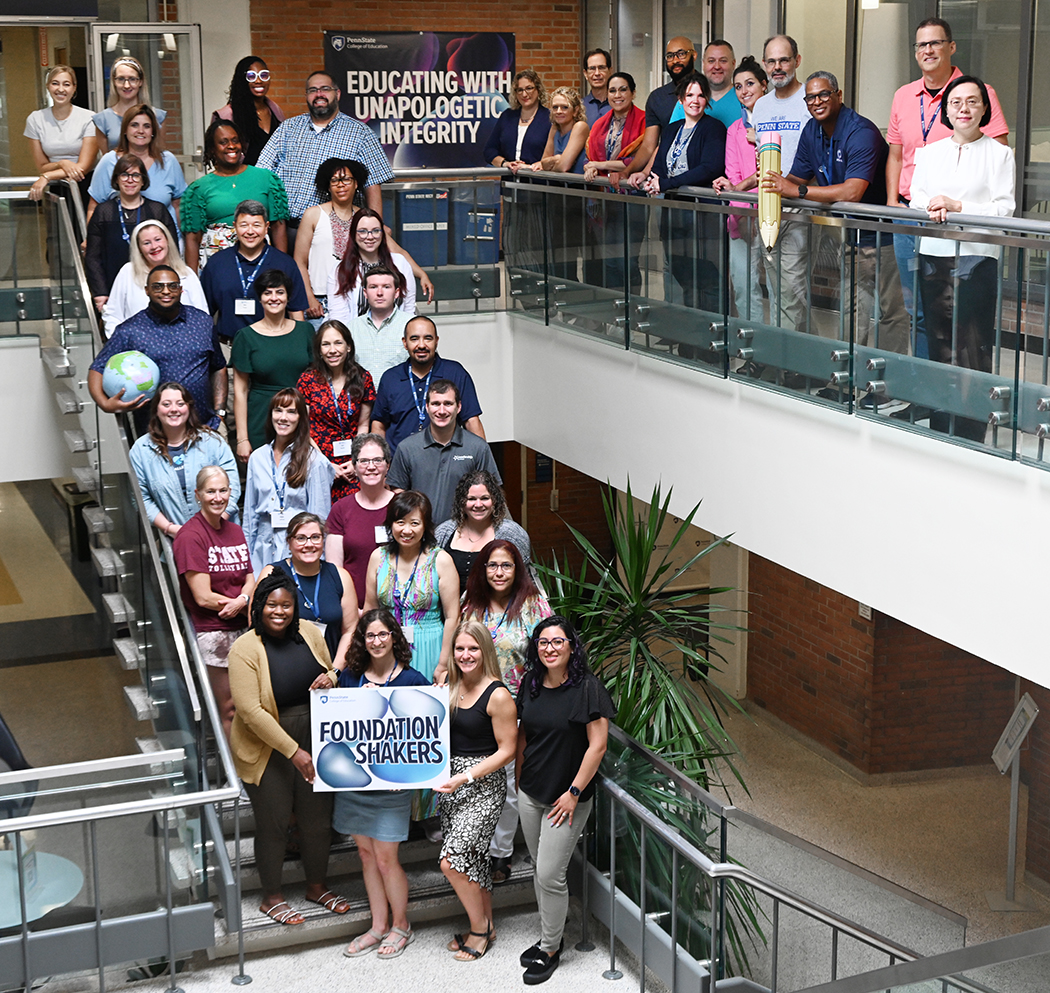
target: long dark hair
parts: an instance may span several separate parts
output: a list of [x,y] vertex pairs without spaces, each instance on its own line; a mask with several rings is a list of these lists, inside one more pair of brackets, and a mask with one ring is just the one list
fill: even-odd
[[355,212],[350,224],[346,250],[338,269],[338,294],[347,295],[357,284],[359,275],[363,277],[361,256],[356,240],[357,229],[362,221],[369,218],[379,222],[381,230],[381,235],[378,247],[379,262],[395,273],[397,286],[402,298],[406,292],[405,277],[395,265],[388,245],[381,215],[367,207],[362,207]]
[[264,59],[250,54],[239,60],[235,67],[228,94],[233,120],[237,127],[242,139],[242,150],[247,153],[244,143],[249,140],[258,124],[257,110],[255,100],[245,75],[253,63],[258,63],[268,69]]
[[570,643],[570,656],[566,679],[564,685],[578,685],[589,671],[584,647],[575,628],[567,618],[555,614],[543,619],[537,623],[529,639],[526,649],[522,686],[527,686],[530,697],[535,698],[538,694],[543,682],[545,669],[539,658],[537,643],[543,631],[551,627],[561,627]]
[[419,551],[424,553],[436,543],[433,525],[430,499],[424,493],[414,490],[407,490],[396,494],[387,507],[385,525],[392,538],[385,544],[388,552],[397,553],[400,547],[392,531],[392,525],[411,511],[418,511],[423,518],[424,528]]
[[371,663],[371,657],[366,650],[365,635],[367,627],[372,623],[378,621],[391,630],[392,640],[392,647],[396,664],[402,664],[406,669],[410,667],[412,659],[412,650],[401,628],[391,611],[384,607],[380,607],[361,614],[347,650],[347,668],[353,676],[362,676]]
[[279,408],[293,407],[299,415],[298,425],[289,445],[291,449],[291,457],[285,476],[287,483],[294,488],[302,487],[306,482],[311,449],[308,408],[301,394],[296,389],[286,388],[277,392],[270,401],[265,427],[266,442],[271,443],[276,440],[276,432],[273,425],[273,412]]
[[179,392],[187,405],[188,413],[186,424],[186,449],[197,443],[206,429],[202,424],[196,411],[195,403],[192,395],[184,385],[170,380],[159,387],[151,400],[148,432],[154,451],[171,464],[174,464],[168,448],[168,441],[158,414],[162,393],[170,389]]
[[457,529],[466,521],[465,503],[470,488],[476,485],[484,485],[492,498],[492,525],[495,529],[507,516],[507,506],[500,484],[489,470],[477,469],[469,472],[459,480],[454,493],[452,519]]
[[348,346],[348,350],[343,369],[346,377],[345,390],[353,400],[360,401],[364,394],[364,369],[356,360],[356,349],[351,332],[343,322],[335,319],[330,319],[322,323],[315,333],[313,341],[313,360],[311,367],[320,381],[329,383],[333,380],[331,373],[321,354],[321,340],[327,331],[333,330],[341,336]]
[[293,642],[301,644],[305,640],[299,630],[300,616],[297,589],[293,579],[284,571],[279,564],[275,564],[272,572],[258,582],[255,588],[250,609],[250,628],[262,638],[269,635],[262,622],[263,608],[269,595],[278,590],[284,590],[290,594],[293,602],[293,617],[286,634]]
[[506,612],[507,620],[515,620],[529,597],[539,595],[539,590],[530,575],[519,549],[512,542],[497,538],[487,543],[479,552],[468,575],[465,594],[461,612],[463,616],[472,615],[483,617],[491,602],[492,594],[487,578],[487,562],[493,551],[502,550],[511,555],[515,568],[514,579]]

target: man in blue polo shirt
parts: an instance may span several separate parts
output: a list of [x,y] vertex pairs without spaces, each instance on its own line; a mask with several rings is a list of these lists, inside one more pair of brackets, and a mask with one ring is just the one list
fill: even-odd
[[[884,205],[885,201],[885,169],[888,153],[888,145],[875,124],[845,106],[834,74],[820,70],[808,76],[805,86],[805,101],[812,118],[803,128],[790,172],[786,176],[770,173],[763,180],[763,189],[824,204],[847,201]],[[858,277],[856,343],[907,354],[909,323],[898,278],[893,278],[895,262],[892,238],[866,230],[855,241]],[[880,262],[879,311],[878,327],[873,326],[876,259]]]
[[88,386],[91,397],[100,408],[109,413],[121,413],[137,408],[137,421],[141,428],[145,422],[146,404],[142,399],[123,400],[123,390],[113,397],[107,397],[101,387],[106,364],[112,356],[130,350],[144,352],[158,365],[161,382],[179,382],[191,393],[200,421],[211,428],[217,428],[226,403],[228,386],[225,363],[212,321],[204,312],[181,303],[182,290],[178,275],[169,265],[159,265],[149,271],[145,288],[149,303],[147,308],[120,324],[89,367]]
[[215,316],[218,333],[224,341],[230,341],[240,329],[262,319],[263,315],[261,304],[253,286],[255,279],[267,270],[278,269],[290,277],[293,288],[289,299],[288,312],[292,320],[301,321],[308,302],[300,270],[292,257],[266,242],[269,227],[266,207],[257,200],[244,200],[235,209],[234,229],[238,243],[211,256],[201,275],[201,282],[210,311]]
[[465,429],[483,439],[485,435],[480,417],[481,411],[472,377],[460,363],[437,356],[438,338],[436,326],[429,317],[417,315],[406,324],[403,342],[409,356],[407,360],[389,369],[382,375],[371,417],[371,431],[384,436],[393,451],[404,439],[422,430],[427,424],[426,400],[428,387],[432,381],[440,379],[452,381],[459,392],[461,405],[457,420]]

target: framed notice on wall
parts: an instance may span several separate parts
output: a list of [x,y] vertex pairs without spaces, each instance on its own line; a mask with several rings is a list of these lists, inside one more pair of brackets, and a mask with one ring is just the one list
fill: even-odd
[[515,65],[515,37],[513,33],[392,32],[371,34],[325,31],[325,67],[341,91],[340,110],[372,128],[394,168],[447,168],[485,165],[482,150],[500,114],[506,109]]

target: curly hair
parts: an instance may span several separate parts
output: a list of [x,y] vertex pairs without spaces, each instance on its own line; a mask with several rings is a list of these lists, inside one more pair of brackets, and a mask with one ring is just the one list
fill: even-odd
[[568,639],[570,647],[570,655],[567,673],[564,685],[572,686],[580,683],[589,671],[585,649],[575,628],[568,619],[560,615],[554,614],[538,622],[530,636],[526,649],[524,668],[521,685],[528,688],[530,698],[536,698],[543,683],[546,670],[539,658],[538,642],[542,633],[550,627],[560,627]]
[[[498,682],[503,681],[498,659],[491,634],[486,626],[477,620],[469,619],[460,622],[455,632],[453,646],[462,634],[474,640],[481,650],[482,669],[485,676]],[[454,659],[448,670],[449,704],[450,715],[454,715],[458,705],[459,694],[458,690],[461,677],[459,668]]]
[[186,436],[185,445],[186,449],[199,442],[205,432],[211,433],[202,424],[197,413],[193,396],[183,384],[172,381],[161,384],[152,398],[149,408],[148,432],[153,450],[170,464],[174,464],[168,448],[168,441],[159,417],[158,411],[162,396],[165,391],[178,391],[187,406]]
[[280,589],[289,593],[293,602],[293,611],[292,620],[287,630],[288,637],[297,644],[303,644],[305,640],[299,630],[300,619],[297,587],[292,578],[279,564],[275,564],[271,573],[259,581],[255,588],[250,609],[250,628],[261,637],[268,635],[263,622],[263,609],[269,596]]
[[532,69],[522,69],[514,75],[511,90],[509,97],[509,102],[512,109],[517,110],[520,108],[516,93],[517,85],[520,79],[525,78],[534,84],[537,90],[538,98],[538,102],[540,106],[547,106],[547,93],[540,77],[536,71]]
[[458,530],[466,519],[466,500],[471,486],[484,485],[492,498],[492,527],[495,528],[506,519],[508,512],[506,502],[500,485],[495,476],[488,470],[478,469],[469,472],[459,480],[454,493],[452,519]]
[[365,639],[366,628],[376,621],[382,624],[392,633],[392,648],[396,664],[402,664],[406,669],[411,666],[412,656],[412,649],[404,635],[392,612],[383,606],[365,612],[361,614],[347,650],[347,671],[356,676],[361,677],[371,664],[371,657],[367,651]]
[[243,132],[236,122],[222,118],[216,118],[210,124],[205,132],[202,155],[202,160],[206,171],[214,170],[217,159],[215,136],[218,130],[223,127],[233,129],[240,143],[243,157],[245,146],[245,138]]
[[529,597],[538,596],[540,592],[529,572],[520,551],[514,543],[503,539],[494,539],[486,544],[479,552],[469,572],[461,610],[463,615],[475,615],[482,618],[492,601],[492,591],[487,578],[487,563],[493,551],[501,550],[507,552],[512,558],[515,567],[514,580],[506,610],[507,619],[513,621],[518,617]]
[[354,179],[357,186],[353,202],[363,201],[363,191],[368,179],[369,173],[367,166],[357,160],[334,157],[329,157],[318,166],[315,176],[315,187],[321,203],[331,201],[331,181],[336,173],[344,170],[350,172]]
[[567,86],[559,86],[552,91],[550,95],[551,101],[560,96],[565,98],[568,102],[572,111],[572,122],[586,122],[586,112],[579,94],[575,88]]

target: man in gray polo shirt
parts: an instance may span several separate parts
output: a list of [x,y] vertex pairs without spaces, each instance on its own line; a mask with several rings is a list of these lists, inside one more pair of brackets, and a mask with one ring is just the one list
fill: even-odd
[[460,479],[475,468],[489,470],[501,484],[501,479],[487,442],[457,424],[461,406],[458,388],[450,380],[440,379],[430,384],[427,394],[426,408],[430,424],[425,429],[410,436],[399,444],[387,477],[387,485],[397,490],[412,489],[425,493],[432,503],[432,518],[435,525],[451,518],[455,489]]

